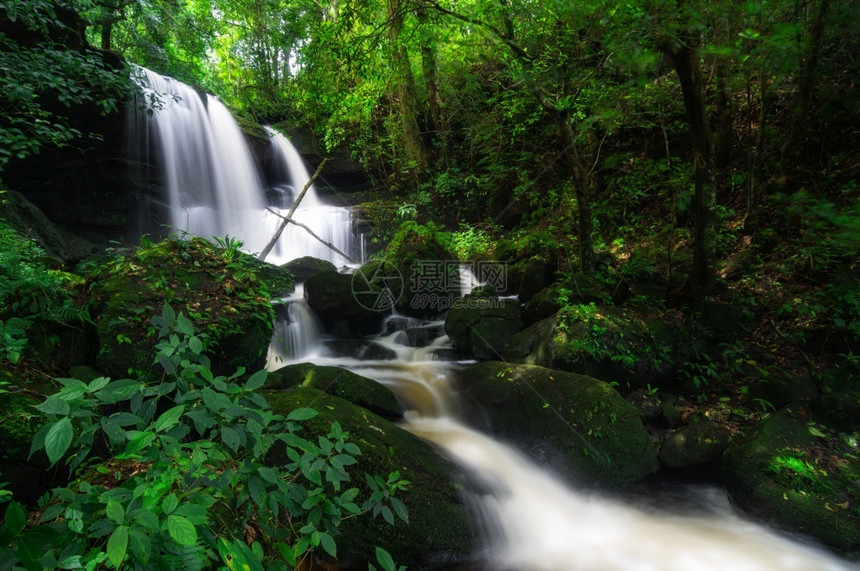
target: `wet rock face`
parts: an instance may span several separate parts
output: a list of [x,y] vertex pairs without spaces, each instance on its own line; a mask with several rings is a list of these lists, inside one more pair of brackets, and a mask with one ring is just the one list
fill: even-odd
[[678,428],[666,437],[661,448],[659,457],[661,462],[666,466],[673,469],[697,469],[717,464],[729,443],[730,435],[729,430],[708,420]]
[[605,382],[590,377],[534,366],[488,361],[464,370],[459,377],[459,385],[464,395],[479,409],[484,411],[491,432],[503,439],[511,441],[535,459],[570,477],[579,484],[607,488],[619,487],[636,481],[656,471],[658,467],[656,451],[640,419],[638,411]]
[[463,303],[449,309],[445,323],[445,331],[453,342],[456,349],[469,356],[479,360],[499,359],[506,340],[521,330],[523,325],[520,315],[520,303],[513,299],[491,299],[466,296]]
[[363,474],[380,475],[384,480],[391,472],[400,471],[400,477],[411,482],[408,490],[399,492],[395,495],[405,503],[409,513],[409,525],[397,519],[394,525],[389,525],[381,517],[373,518],[370,514],[344,520],[337,540],[339,560],[356,561],[375,562],[374,547],[379,546],[387,550],[398,563],[412,569],[456,568],[456,563],[469,560],[475,546],[466,510],[459,492],[459,485],[451,478],[456,469],[438,454],[434,448],[416,436],[363,408],[310,387],[300,386],[284,392],[270,393],[265,396],[275,412],[283,414],[300,407],[310,407],[320,412],[318,416],[306,422],[303,437],[316,441],[316,435],[326,435],[335,420],[350,434],[349,440],[361,449],[357,464],[350,467],[351,481],[345,485],[358,487],[365,498],[370,495]]
[[[328,332],[336,331],[342,337],[358,337],[379,332],[385,313],[374,308],[373,300],[382,294],[382,290],[373,284],[362,283],[358,286],[354,285],[353,275],[341,274],[334,270],[328,269],[310,276],[305,283],[305,296],[310,306],[321,320]],[[356,287],[360,290],[356,296]]]

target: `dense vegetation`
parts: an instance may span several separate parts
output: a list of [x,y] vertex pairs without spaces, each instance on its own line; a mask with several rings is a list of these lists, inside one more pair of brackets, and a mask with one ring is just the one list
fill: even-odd
[[[675,414],[713,420],[737,435],[788,403],[816,401],[820,416],[800,428],[815,441],[780,451],[764,469],[788,487],[823,495],[828,511],[859,515],[857,491],[837,489],[857,476],[844,466],[856,453],[857,410],[860,334],[860,161],[856,144],[860,121],[860,33],[843,23],[860,21],[860,4],[840,0],[576,2],[524,1],[345,0],[327,4],[302,0],[13,0],[0,7],[0,174],[34,154],[68,147],[82,153],[102,135],[91,117],[116,115],[132,88],[129,64],[142,65],[216,93],[239,115],[309,132],[319,155],[344,154],[365,167],[374,189],[359,198],[379,242],[392,245],[381,258],[399,264],[423,257],[506,261],[509,281],[525,303],[525,326],[543,323],[557,344],[547,364],[610,377],[628,391],[654,398],[665,383],[681,396]],[[144,323],[167,377],[151,386],[150,356],[136,362],[130,380],[68,380],[37,407],[49,422],[39,432],[28,413],[16,415],[52,465],[71,452],[74,487],[61,487],[29,516],[21,501],[8,502],[0,543],[25,565],[148,563],[157,551],[160,563],[295,559],[316,545],[333,555],[339,518],[380,507],[402,486],[398,477],[376,481],[378,494],[361,506],[339,485],[356,449],[336,425],[326,437],[339,454],[295,436],[305,411],[272,417],[257,390],[263,377],[211,370],[201,332],[209,326],[153,304],[177,289],[144,267],[154,297],[127,302],[128,319],[101,322],[123,366],[132,343],[122,327]],[[71,375],[51,354],[52,347],[75,345],[78,333],[93,327],[99,292],[96,276],[141,266],[154,251],[194,251],[195,260],[253,285],[241,303],[267,302],[268,292],[232,243],[214,249],[193,240],[144,245],[130,257],[95,260],[71,273],[4,216],[0,223],[0,391],[47,394],[50,377]],[[137,495],[140,462],[165,483],[163,498]],[[292,463],[276,470],[264,463],[276,441],[297,447]],[[530,337],[504,347],[532,365],[535,343]],[[253,518],[262,540],[243,542],[240,517]],[[86,460],[98,433],[106,460]],[[203,477],[216,484],[190,500],[189,492]],[[291,525],[275,533],[279,510],[288,512]],[[257,312],[258,321],[270,323],[268,305]],[[209,397],[191,385],[211,383]],[[307,515],[323,501],[326,515]],[[157,502],[162,510],[138,517]],[[182,413],[197,406],[200,418]]]

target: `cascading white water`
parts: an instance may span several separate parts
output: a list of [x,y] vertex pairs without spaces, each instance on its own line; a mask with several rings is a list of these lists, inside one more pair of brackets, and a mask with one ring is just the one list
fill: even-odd
[[290,297],[281,300],[285,307],[286,319],[279,319],[275,321],[272,341],[270,344],[267,359],[267,369],[274,370],[289,362],[308,358],[314,355],[323,332],[322,324],[310,308],[304,298],[303,284],[299,283]]
[[[454,364],[429,359],[429,348],[406,348],[399,346],[397,361],[313,360],[321,364],[344,366],[390,387],[410,408],[403,427],[437,445],[456,463],[481,480],[485,491],[474,511],[485,518],[480,522],[488,543],[480,565],[494,571],[679,571],[702,570],[763,571],[840,571],[859,568],[817,548],[793,540],[736,515],[722,490],[712,487],[692,487],[687,490],[687,503],[695,503],[696,509],[655,511],[596,494],[574,490],[509,446],[500,443],[462,423],[451,379]],[[403,337],[386,334],[378,343],[395,342]]]
[[[214,96],[200,93],[186,84],[139,67],[138,79],[147,101],[157,101],[148,114],[142,108],[133,124],[146,130],[133,136],[153,144],[166,188],[165,202],[172,229],[208,238],[229,236],[242,240],[246,252],[262,252],[282,220],[266,208],[286,214],[296,195],[310,177],[297,151],[283,135],[267,127],[274,158],[291,180],[291,194],[286,203],[269,204],[266,198],[266,182],[261,175],[239,126],[226,107]],[[354,249],[351,214],[348,208],[324,205],[311,187],[293,218],[351,257]],[[277,265],[302,256],[314,256],[340,265],[350,262],[300,228],[290,224],[266,260]]]

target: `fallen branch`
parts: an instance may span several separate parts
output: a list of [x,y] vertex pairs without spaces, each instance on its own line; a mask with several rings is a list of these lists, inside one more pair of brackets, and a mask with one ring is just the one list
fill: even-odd
[[324,158],[313,175],[304,187],[292,205],[290,210],[286,216],[280,216],[284,219],[272,238],[259,255],[259,260],[264,261],[267,256],[271,251],[281,236],[283,232],[308,190],[319,175],[328,159]]
[[352,263],[357,263],[352,257],[343,252],[334,245],[318,235],[308,226],[293,219],[283,215],[267,207],[270,212],[282,219],[287,223],[291,223],[305,230],[313,237],[326,246],[345,258]]

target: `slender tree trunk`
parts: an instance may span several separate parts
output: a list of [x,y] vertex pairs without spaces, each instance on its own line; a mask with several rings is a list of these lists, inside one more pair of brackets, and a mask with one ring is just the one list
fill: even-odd
[[685,109],[690,129],[694,155],[694,210],[695,222],[694,245],[694,259],[686,287],[688,293],[695,302],[701,300],[715,282],[716,232],[716,188],[714,158],[712,137],[706,114],[704,95],[704,81],[698,54],[698,39],[689,34],[680,47],[669,51],[681,85]]
[[830,5],[830,0],[821,0],[810,33],[809,47],[805,55],[802,73],[800,78],[799,95],[799,104],[796,109],[787,151],[792,155],[797,156],[801,152],[806,135],[808,120],[808,116],[811,111],[813,91],[815,82],[815,76],[820,58],[823,40],[824,28]]
[[391,43],[393,63],[397,86],[397,97],[402,129],[402,133],[405,155],[408,162],[420,171],[427,165],[427,155],[418,124],[418,110],[417,95],[408,53],[406,46],[400,43],[400,33],[403,27],[404,13],[400,0],[388,0],[389,32],[389,38]]
[[[717,169],[724,169],[730,164],[731,160],[734,135],[733,123],[734,117],[732,103],[732,88],[731,84],[732,62],[730,57],[718,54],[715,65],[716,87],[717,94],[716,105],[716,128],[715,165]],[[732,39],[733,19],[730,11],[720,21],[718,31],[718,39],[721,45],[729,45]]]
[[101,31],[101,49],[108,52],[111,48],[114,19],[112,14],[104,18]]

